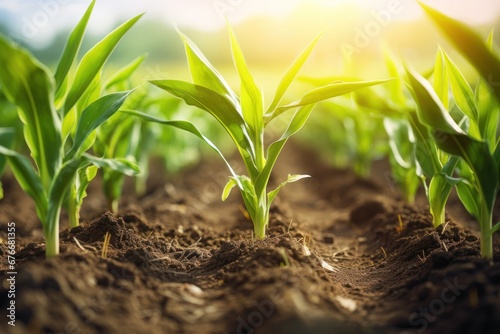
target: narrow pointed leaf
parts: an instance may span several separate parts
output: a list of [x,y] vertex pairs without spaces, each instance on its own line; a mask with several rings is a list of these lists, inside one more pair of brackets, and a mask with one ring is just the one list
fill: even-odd
[[478,108],[475,101],[474,93],[471,87],[468,83],[465,78],[456,65],[449,57],[444,51],[443,56],[445,61],[448,74],[449,72],[451,86],[454,98],[457,105],[462,112],[471,119],[471,121],[477,124],[478,120]]
[[495,93],[496,97],[500,102],[500,61],[485,45],[483,40],[469,27],[457,20],[451,18],[424,4],[419,2],[420,5],[445,34],[448,38],[471,63],[478,71]]
[[[217,152],[222,159],[226,164],[232,176],[236,179],[238,179],[236,174],[233,169],[220,150],[206,137],[191,123],[186,121],[174,121],[164,120],[160,119],[139,111],[133,110],[122,110],[123,113],[129,114],[140,118],[146,121],[166,125],[171,126],[191,133],[198,137],[207,143],[213,150]],[[242,188],[241,184],[238,184],[240,188]]]
[[265,188],[269,180],[272,171],[281,151],[289,138],[295,134],[304,126],[313,110],[316,105],[314,104],[309,104],[298,109],[293,116],[287,128],[281,137],[270,145],[267,152],[266,162],[265,166],[259,175],[255,182],[255,190],[256,194],[261,194],[265,192]]
[[387,83],[390,95],[390,100],[397,105],[404,106],[407,100],[404,93],[404,81],[400,73],[399,67],[400,67],[394,55],[391,50],[385,48],[384,57],[385,61],[390,77],[395,78]]
[[491,234],[493,234],[499,231],[500,231],[500,222],[496,224],[492,227],[491,232]]
[[418,117],[424,124],[434,129],[439,129],[451,133],[464,134],[464,133],[451,117],[444,107],[441,101],[428,81],[419,74],[410,69],[406,70],[415,100],[419,106]]
[[63,115],[65,115],[77,102],[88,87],[94,78],[99,72],[120,40],[125,34],[140,18],[143,14],[137,16],[124,23],[109,34],[105,38],[95,45],[92,49],[88,51],[82,59],[77,69],[74,81],[68,94],[65,102]]
[[93,0],[86,11],[83,17],[75,27],[71,33],[67,41],[57,67],[54,77],[56,84],[56,92],[58,92],[63,84],[70,69],[77,55],[80,48],[87,25],[95,4],[95,0]]
[[297,174],[293,175],[288,175],[288,176],[287,180],[281,183],[277,188],[272,191],[268,193],[268,201],[267,205],[270,207],[275,198],[278,194],[281,189],[281,188],[290,183],[292,183],[298,181],[302,179],[312,177],[309,175],[304,175]]
[[178,32],[184,43],[187,58],[190,71],[194,84],[206,87],[226,97],[234,106],[238,106],[238,98],[220,74],[208,60],[195,44],[185,35],[180,32]]
[[197,107],[210,113],[224,128],[233,140],[245,161],[245,163],[250,172],[256,173],[255,160],[255,151],[245,123],[242,117],[229,100],[216,92],[205,87],[178,80],[156,80],[150,82],[153,84],[184,100],[188,104]]
[[247,66],[244,56],[231,27],[228,25],[230,37],[233,60],[238,72],[241,82],[240,102],[244,119],[247,124],[252,134],[253,141],[258,143],[259,139],[262,135],[263,123],[263,107],[262,94],[256,85],[252,76]]
[[223,202],[224,201],[228,198],[228,197],[232,189],[237,185],[237,181],[233,178],[231,176],[228,181],[223,190],[221,198]]
[[124,102],[125,100],[132,91],[125,91],[127,92],[114,93],[106,95],[91,103],[88,107],[84,109],[78,122],[72,148],[70,150],[66,155],[68,159],[72,158],[80,149],[80,148],[89,135],[99,126],[117,112]]
[[387,82],[389,80],[378,80],[374,81],[348,82],[336,83],[330,84],[313,90],[307,93],[299,100],[277,108],[273,114],[266,114],[266,122],[267,123],[289,109],[311,104],[349,93],[355,90],[362,88]]
[[460,156],[474,172],[479,181],[481,187],[480,194],[490,210],[493,206],[499,182],[498,177],[498,168],[497,164],[490,153],[487,143],[470,138],[462,131],[445,110],[435,93],[426,80],[410,70],[407,70],[415,98],[419,106],[418,110],[420,118],[424,124],[430,128],[433,133],[436,145],[442,150],[450,154]]
[[447,109],[449,108],[449,96],[448,92],[449,86],[449,78],[447,74],[447,68],[444,64],[444,52],[440,47],[436,55],[436,59],[434,68],[433,81],[433,86],[436,93],[442,102],[444,107]]
[[114,86],[128,80],[144,61],[146,59],[146,55],[141,55],[125,66],[116,72],[112,77],[108,79],[104,85],[105,89],[109,89]]
[[86,161],[91,164],[100,168],[105,168],[130,176],[136,175],[140,173],[140,169],[138,165],[134,162],[130,160],[122,158],[113,158],[109,159],[96,157],[85,153],[83,156]]
[[276,108],[280,102],[290,85],[305,62],[307,60],[318,41],[321,36],[322,35],[318,35],[310,44],[295,60],[292,64],[287,70],[281,80],[276,91],[272,102],[268,109],[267,108],[266,114],[272,113]]

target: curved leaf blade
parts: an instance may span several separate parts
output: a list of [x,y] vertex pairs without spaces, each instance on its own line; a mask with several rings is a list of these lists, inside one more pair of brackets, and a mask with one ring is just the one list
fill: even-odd
[[47,187],[61,162],[62,150],[62,141],[60,129],[60,121],[54,107],[53,101],[54,83],[46,68],[26,51],[10,43],[0,35],[0,81],[2,85],[2,90],[11,102],[18,106],[18,114],[24,125],[25,138],[39,171],[43,184]]
[[124,91],[126,92],[112,93],[104,96],[95,101],[82,111],[82,113],[78,122],[72,146],[70,150],[66,155],[66,160],[73,158],[87,138],[95,129],[117,112],[124,102],[126,98],[130,95],[132,91]]
[[72,65],[77,55],[81,45],[86,28],[95,4],[95,0],[93,0],[86,11],[83,17],[75,27],[71,33],[67,41],[57,67],[54,77],[56,84],[56,92],[58,93],[61,88]]
[[261,142],[262,142],[263,118],[263,107],[262,94],[256,85],[247,65],[242,51],[234,33],[229,24],[228,25],[233,61],[239,75],[241,83],[240,102],[243,117],[250,131],[254,143],[256,143],[256,147],[258,150]]
[[118,43],[129,29],[140,19],[143,14],[140,14],[129,20],[121,25],[109,34],[84,55],[77,69],[74,81],[68,94],[64,105],[63,114],[64,115],[73,107],[87,89],[90,84],[101,69]]
[[298,109],[293,116],[287,128],[280,138],[269,146],[267,153],[267,159],[264,167],[258,176],[255,182],[255,191],[259,196],[265,192],[272,171],[281,151],[289,138],[298,132],[305,124],[316,105],[314,104],[309,104]]
[[179,31],[178,32],[181,38],[184,43],[186,56],[187,56],[189,68],[194,84],[201,86],[204,86],[226,97],[236,108],[239,104],[237,95],[233,92],[227,83],[220,74],[199,49],[196,44],[185,35]]
[[218,93],[205,87],[182,81],[176,80],[155,80],[150,82],[160,88],[182,99],[188,104],[197,107],[210,113],[224,128],[233,140],[242,156],[250,173],[257,173],[257,169],[255,165],[255,149],[249,134],[244,120],[229,100]]
[[139,67],[143,63],[147,56],[146,54],[143,54],[134,59],[134,60],[116,72],[113,76],[108,79],[104,85],[105,88],[108,89],[125,81],[129,79],[132,75]]
[[348,82],[335,83],[323,86],[324,87],[317,88],[307,93],[299,100],[277,108],[273,114],[266,114],[265,118],[266,118],[265,122],[268,123],[275,118],[287,110],[298,107],[319,102],[325,100],[349,93],[361,88],[363,88],[387,82],[389,80],[376,80],[372,81]]
[[266,114],[271,114],[276,108],[279,104],[283,97],[285,93],[309,56],[319,40],[321,36],[321,34],[316,37],[300,55],[296,58],[292,64],[287,70],[281,80],[276,91],[272,102],[268,109],[267,108]]
[[420,5],[428,15],[439,27],[449,39],[470,62],[478,71],[495,93],[497,99],[500,101],[500,60],[494,55],[491,52],[480,37],[470,28],[461,22],[451,18],[430,7],[419,2]]
[[[207,143],[222,159],[225,163],[233,177],[238,181],[238,177],[229,163],[220,150],[216,146],[216,145],[200,132],[192,123],[185,121],[166,120],[160,119],[142,112],[134,110],[122,110],[122,112],[130,115],[138,117],[145,121],[166,125],[170,126],[189,132],[193,134]],[[241,190],[242,187],[240,183],[237,183]]]

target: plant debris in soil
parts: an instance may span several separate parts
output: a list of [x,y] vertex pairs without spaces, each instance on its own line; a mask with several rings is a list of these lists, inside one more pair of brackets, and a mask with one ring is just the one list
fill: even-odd
[[[2,179],[6,196],[0,203],[0,253],[2,257],[0,299],[2,333],[360,333],[498,333],[500,326],[500,241],[495,237],[495,261],[492,265],[480,257],[478,233],[457,201],[451,203],[447,223],[434,229],[426,206],[405,204],[385,180],[360,180],[350,171],[332,169],[297,145],[292,145],[286,152],[282,166],[292,166],[314,177],[289,186],[282,192],[272,211],[266,240],[253,239],[251,224],[242,212],[238,196],[231,196],[227,203],[220,203],[220,191],[223,185],[218,176],[223,167],[217,163],[201,165],[156,188],[139,200],[127,197],[118,216],[104,211],[98,188],[92,189],[82,214],[83,224],[71,230],[62,228],[60,256],[45,260],[42,232],[31,203],[11,178]],[[6,313],[10,303],[7,258],[7,225],[10,221],[16,224],[15,327],[7,325]],[[288,171],[279,167],[272,179],[282,180]],[[375,175],[387,167],[382,163],[373,170]]]

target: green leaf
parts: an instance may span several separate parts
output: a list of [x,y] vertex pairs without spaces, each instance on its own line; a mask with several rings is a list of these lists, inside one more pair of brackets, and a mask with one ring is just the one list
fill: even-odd
[[454,62],[450,59],[448,55],[443,51],[443,55],[450,78],[451,87],[455,101],[460,110],[473,122],[477,125],[478,117],[478,108],[475,102],[474,92]]
[[239,99],[222,77],[194,43],[185,35],[180,32],[178,32],[184,43],[187,58],[190,71],[194,84],[208,88],[227,98],[235,107],[239,105]]
[[480,195],[484,197],[481,199],[486,202],[488,209],[492,210],[496,198],[496,194],[498,186],[498,167],[489,150],[487,143],[475,140],[465,135],[443,133],[436,131],[435,135],[442,140],[436,144],[440,147],[439,148],[448,153],[462,157],[473,171],[479,181],[480,187]]
[[499,231],[500,231],[500,222],[499,222],[493,226],[490,233],[493,234]]
[[444,107],[447,109],[449,108],[449,96],[448,92],[449,86],[449,78],[447,74],[447,68],[444,64],[444,52],[440,46],[436,55],[436,59],[434,69],[434,77],[433,86],[438,96],[442,102]]
[[488,50],[483,41],[472,29],[459,21],[451,18],[420,2],[418,3],[440,28],[448,38],[470,62],[478,71],[490,86],[495,93],[496,97],[500,102],[500,60]]
[[299,100],[277,108],[274,113],[265,115],[265,122],[268,123],[275,118],[287,110],[294,108],[311,104],[349,93],[355,90],[362,88],[387,82],[389,80],[377,80],[375,81],[347,82],[337,83],[330,84],[313,90],[307,93]]
[[461,179],[461,181],[456,186],[457,195],[458,195],[461,202],[469,213],[477,219],[479,218],[480,214],[480,203],[477,201],[481,201],[480,197],[477,196],[478,189],[475,189],[475,187],[465,179]]
[[409,169],[414,167],[414,159],[413,159],[415,147],[415,142],[416,140],[410,126],[406,120],[400,119],[384,118],[384,126],[389,138],[389,146],[393,156],[398,165],[405,169]]
[[[264,126],[263,121],[263,107],[262,94],[256,85],[252,76],[248,68],[243,54],[232,29],[228,23],[233,60],[238,72],[241,81],[240,102],[244,120],[248,127],[257,150],[258,150],[263,140],[263,130]],[[260,159],[258,151],[256,159]]]
[[107,90],[116,85],[120,84],[125,81],[128,80],[144,61],[146,58],[145,54],[138,57],[128,64],[119,70],[110,78],[106,82],[104,86],[106,90]]
[[86,190],[88,187],[90,183],[95,177],[97,175],[98,167],[94,165],[81,169],[79,173],[79,177],[80,183],[77,189],[77,194],[76,198],[78,202],[78,206],[81,207],[83,200],[87,195]]
[[39,176],[33,167],[29,159],[12,150],[0,145],[0,156],[4,156],[7,160],[12,171],[16,179],[23,191],[31,197],[35,202],[37,214],[43,224],[47,208],[47,202],[46,191]]
[[287,70],[281,80],[276,91],[272,102],[266,112],[266,114],[271,114],[276,108],[280,102],[290,85],[305,62],[307,60],[318,41],[321,36],[322,35],[318,35],[300,55],[296,58],[292,64]]
[[91,133],[104,122],[117,112],[132,91],[125,91],[127,92],[112,93],[104,96],[95,101],[83,110],[82,114],[78,122],[74,139],[73,144],[70,150],[66,155],[66,160],[73,158],[75,154],[79,151],[82,145]]
[[274,166],[282,150],[288,139],[299,131],[304,126],[315,106],[315,104],[309,104],[298,109],[293,116],[287,128],[280,138],[269,146],[267,153],[267,158],[265,166],[259,175],[255,182],[255,192],[259,195],[264,193]]
[[404,82],[402,78],[401,72],[399,69],[398,63],[394,55],[391,50],[385,48],[384,56],[386,65],[388,69],[389,76],[394,78],[393,80],[389,81],[387,85],[389,90],[390,101],[394,102],[396,105],[403,106],[405,105],[407,99],[404,93]]
[[440,101],[426,80],[410,70],[407,70],[413,90],[414,97],[419,106],[418,110],[420,120],[432,130],[436,145],[442,150],[450,154],[460,156],[474,172],[479,182],[480,188],[480,195],[490,211],[493,207],[499,182],[499,173],[497,164],[491,155],[487,143],[468,137],[456,124],[445,110]]
[[232,189],[237,185],[237,182],[235,178],[230,177],[228,181],[223,190],[222,197],[221,195],[222,201],[225,201],[229,195]]
[[268,200],[267,204],[269,209],[271,205],[277,195],[281,189],[283,187],[289,183],[292,183],[300,180],[305,178],[309,178],[311,176],[309,175],[302,175],[298,174],[292,175],[289,174],[286,181],[282,182],[277,188],[272,191],[268,193]]
[[438,154],[438,150],[433,138],[431,137],[429,129],[421,122],[416,112],[410,111],[408,113],[408,117],[411,127],[416,139],[415,156],[418,177],[423,177],[432,178],[432,176],[440,171],[442,167]]
[[[15,132],[14,128],[0,128],[0,145],[9,149],[11,149],[13,145],[15,137]],[[5,156],[1,155],[0,156],[0,178],[2,174],[6,164],[6,160]]]
[[430,207],[430,212],[433,217],[433,224],[435,228],[444,223],[445,215],[445,207],[452,189],[454,185],[456,185],[461,181],[458,179],[452,178],[453,171],[458,162],[458,157],[452,157],[443,168],[442,171],[434,175],[431,179],[428,190],[428,199]]
[[[216,151],[226,164],[232,176],[237,180],[239,178],[235,172],[220,150],[191,123],[186,121],[175,121],[163,120],[144,113],[139,111],[131,110],[122,110],[123,113],[129,114],[140,118],[146,121],[171,126],[191,133],[198,137],[204,141],[215,151]],[[239,187],[242,188],[241,184],[238,184]]]
[[250,138],[245,122],[234,106],[228,99],[216,92],[205,87],[178,80],[156,80],[150,82],[153,84],[184,100],[189,105],[197,107],[210,113],[224,128],[236,145],[250,173],[257,174],[257,169],[255,165],[255,149],[252,141]]
[[418,110],[418,116],[422,123],[434,129],[439,129],[450,133],[465,134],[461,129],[454,121],[443,105],[441,101],[433,89],[429,82],[420,75],[412,70],[407,68],[406,71],[412,89],[411,91],[419,107]]
[[80,48],[82,41],[87,25],[95,4],[95,0],[93,0],[84,15],[80,21],[75,27],[71,33],[67,41],[57,67],[54,77],[56,84],[56,91],[58,94],[76,57]]
[[124,35],[140,18],[144,14],[140,14],[121,25],[103,39],[84,55],[77,69],[74,81],[68,94],[64,105],[63,114],[64,115],[73,107],[87,89],[90,84],[101,69],[113,50]]
[[43,184],[47,187],[61,162],[62,151],[61,124],[53,105],[53,81],[45,67],[25,51],[13,45],[0,35],[0,81],[4,93],[12,103],[18,106],[18,115],[23,123],[26,142],[38,168]]
[[140,173],[140,169],[138,165],[134,162],[123,158],[113,158],[109,159],[96,157],[85,153],[82,157],[88,164],[92,164],[100,168],[105,168],[130,176],[136,175]]

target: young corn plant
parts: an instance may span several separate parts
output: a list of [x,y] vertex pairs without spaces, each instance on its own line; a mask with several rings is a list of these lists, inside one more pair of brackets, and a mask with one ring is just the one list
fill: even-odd
[[[128,117],[124,113],[117,112],[104,122],[96,131],[95,141],[92,147],[95,155],[109,159],[114,159],[118,158],[137,163],[137,154],[143,150],[148,151],[142,146],[141,137],[141,121],[133,117]],[[121,198],[125,174],[112,168],[106,166],[101,168],[103,191],[108,203],[108,210],[116,214],[118,211],[120,198]],[[103,90],[108,93],[132,90],[134,86],[132,78],[133,74],[137,71],[146,58],[146,55],[141,55],[125,66],[117,71],[103,83]],[[141,86],[140,88],[134,91],[134,95],[123,103],[122,108],[132,108],[142,104],[148,93],[145,87]]]
[[[458,162],[458,158],[450,155],[439,149],[431,133],[421,120],[418,114],[414,101],[405,94],[403,75],[397,62],[388,52],[386,59],[390,75],[396,79],[388,83],[388,90],[385,98],[374,95],[365,101],[371,104],[373,110],[378,110],[386,117],[384,125],[389,138],[389,143],[392,155],[390,159],[393,177],[400,185],[406,198],[410,203],[414,200],[419,181],[423,185],[429,205],[433,226],[437,227],[445,222],[445,207],[453,186],[449,181],[453,179],[453,172]],[[443,80],[443,75],[439,61],[436,66],[433,73],[435,86],[439,85]]]
[[[422,5],[427,13],[449,37],[460,36],[463,41],[455,42],[457,47],[469,60],[483,78],[477,84],[474,90],[450,58],[442,51],[445,72],[448,73],[449,81],[457,108],[449,112],[436,91],[427,81],[410,69],[407,70],[414,96],[419,106],[419,116],[424,124],[432,131],[436,143],[442,150],[459,158],[458,171],[458,178],[448,179],[451,184],[455,185],[460,199],[464,206],[479,222],[481,237],[481,256],[491,260],[493,256],[492,234],[500,230],[500,222],[493,226],[493,210],[500,183],[500,149],[498,131],[500,89],[494,79],[500,77],[500,61],[492,51],[493,35],[490,35],[486,44],[469,28],[460,22],[450,18],[426,6]],[[451,115],[459,113],[459,122],[455,121]],[[448,86],[440,88],[444,91]]]
[[[215,118],[230,136],[243,161],[247,175],[237,175],[234,169],[216,146],[191,123],[186,121],[169,121],[161,120],[139,112],[129,111],[138,116],[188,131],[201,138],[219,154],[225,162],[231,174],[222,194],[222,200],[226,200],[232,188],[237,187],[240,191],[247,211],[253,222],[255,237],[264,239],[269,219],[269,212],[271,205],[281,188],[288,183],[297,181],[309,175],[291,175],[276,188],[268,192],[267,188],[271,173],[281,151],[288,139],[303,127],[317,102],[348,93],[356,89],[384,82],[384,81],[348,82],[330,84],[315,89],[307,93],[300,100],[282,105],[282,98],[317,42],[318,37],[302,52],[282,77],[271,103],[267,108],[264,107],[262,92],[257,86],[248,68],[241,49],[231,28],[228,27],[233,60],[241,81],[240,94],[238,96],[192,41],[181,33],[181,37],[184,42],[193,83],[176,80],[155,80],[151,82],[158,87],[182,99],[188,104],[203,110]],[[264,141],[264,134],[267,125],[288,110],[298,108],[293,114],[283,135],[266,148]]]
[[109,167],[124,173],[133,174],[138,172],[137,165],[122,159],[105,159],[85,153],[95,141],[95,130],[119,109],[131,91],[127,91],[101,96],[100,85],[100,71],[114,48],[123,36],[139,19],[140,15],[126,22],[108,35],[87,52],[78,65],[74,78],[70,79],[68,74],[75,60],[95,2],[92,2],[81,20],[71,33],[54,74],[28,52],[0,35],[0,81],[2,89],[9,101],[17,106],[18,115],[23,124],[24,138],[31,155],[32,160],[11,148],[5,138],[0,138],[0,157],[6,160],[16,179],[24,191],[34,199],[37,214],[42,224],[46,245],[46,256],[50,257],[59,254],[59,219],[61,208],[65,207],[68,212],[72,227],[78,224],[79,209],[86,194],[85,190],[94,176],[98,167]]

